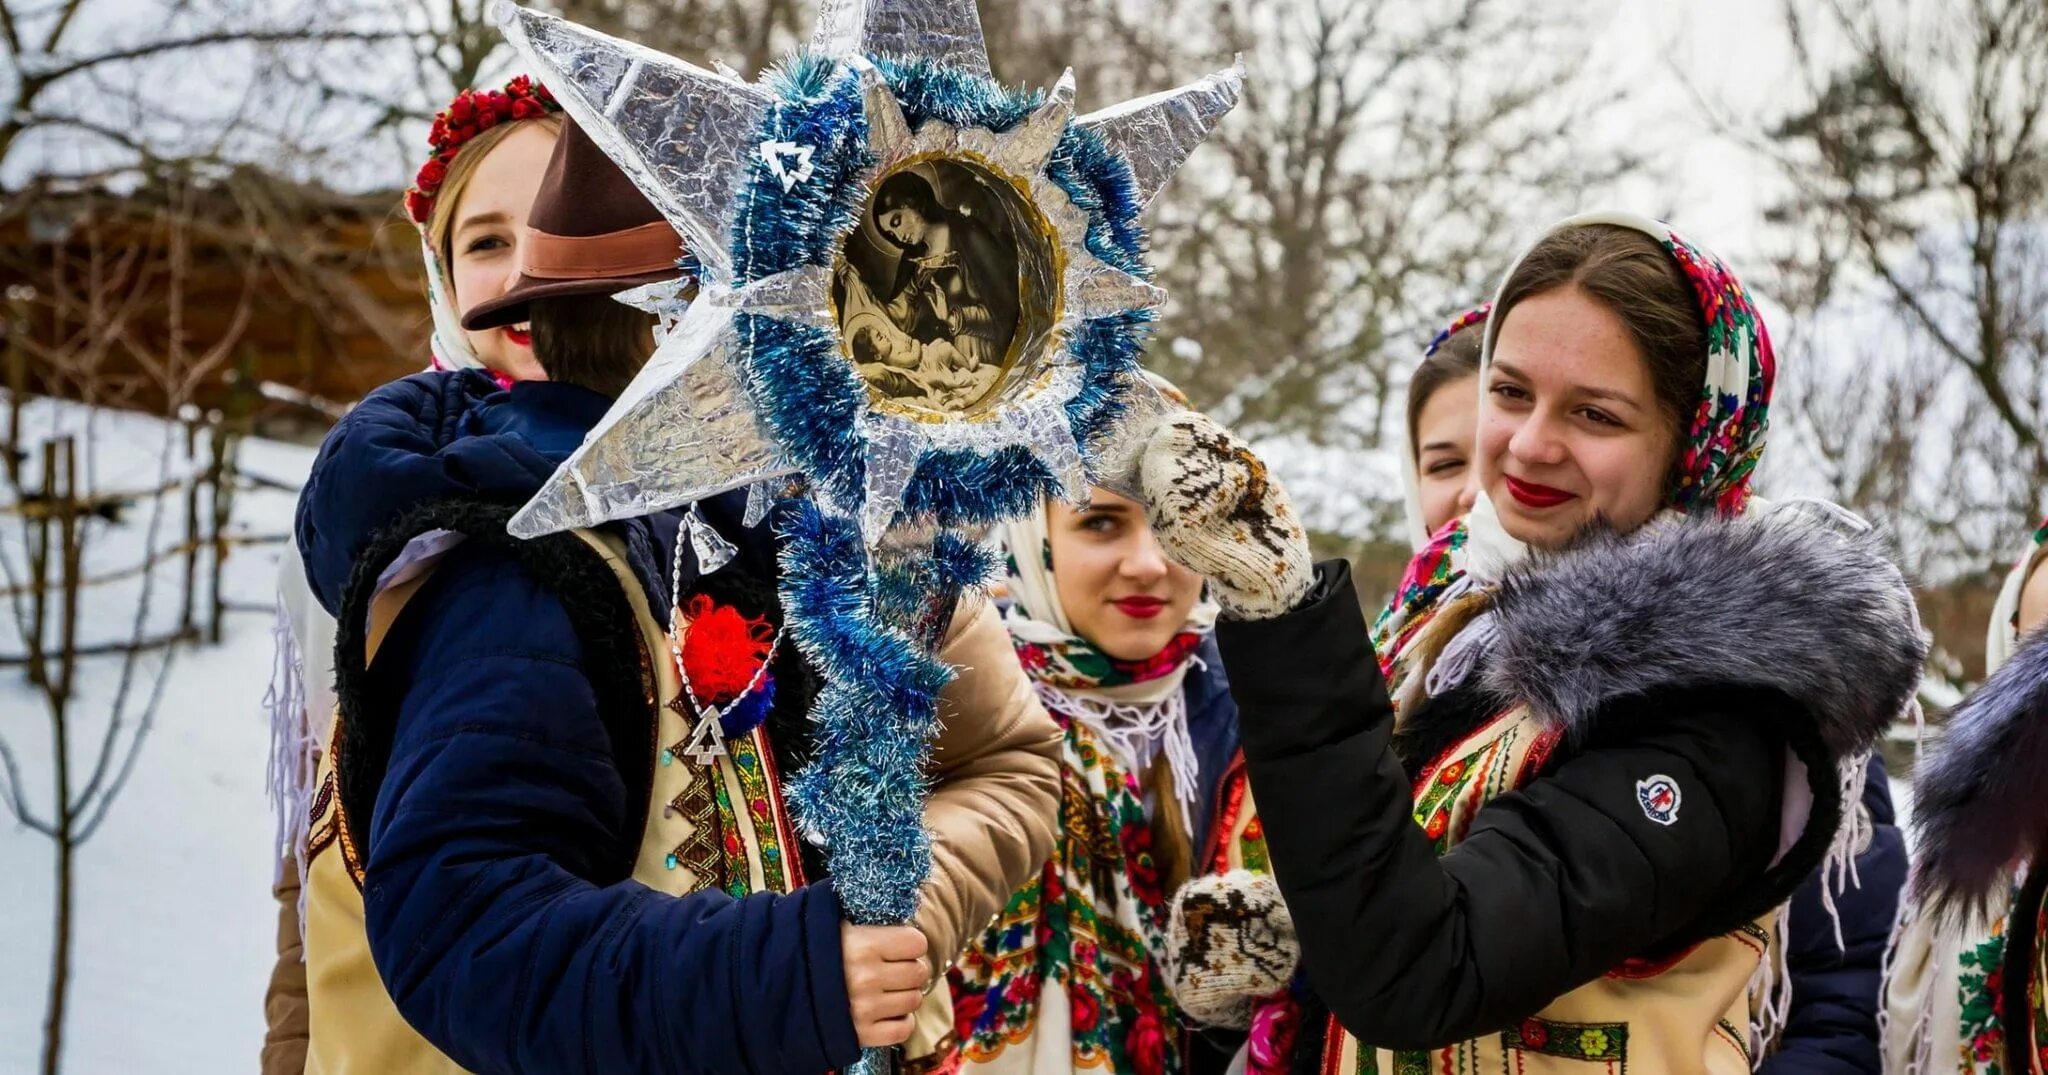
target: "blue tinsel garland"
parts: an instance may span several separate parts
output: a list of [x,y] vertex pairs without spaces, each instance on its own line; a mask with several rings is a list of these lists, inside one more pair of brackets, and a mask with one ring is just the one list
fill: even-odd
[[[921,625],[943,622],[963,590],[986,579],[994,568],[985,549],[944,530],[926,553],[892,566],[874,567],[857,524],[806,499],[782,514],[781,593],[788,630],[825,681],[811,712],[816,731],[814,761],[790,780],[789,797],[803,831],[824,841],[835,886],[851,919],[865,924],[908,921],[931,862],[922,816],[927,742],[936,730],[936,700],[953,671],[932,654],[939,640]],[[770,81],[778,97],[757,138],[813,146],[812,177],[790,190],[758,159],[744,181],[732,241],[736,283],[743,285],[803,265],[830,266],[870,194],[861,181],[872,163],[858,78],[839,64],[805,54],[780,67]],[[739,316],[735,360],[758,412],[810,482],[841,506],[857,505],[864,494],[866,387],[830,331],[762,315]],[[1031,510],[1058,486],[1048,469],[1023,448],[994,452],[932,452],[922,460],[904,493],[904,509],[950,527],[990,523]],[[1045,171],[1088,218],[1087,248],[1109,265],[1149,277],[1129,168],[1091,132],[1069,125]],[[1044,98],[924,61],[876,61],[913,127],[926,118],[1003,132],[1028,117]],[[1066,344],[1083,369],[1083,386],[1065,410],[1076,438],[1084,443],[1116,415],[1118,379],[1134,369],[1151,320],[1147,310],[1084,322]]]

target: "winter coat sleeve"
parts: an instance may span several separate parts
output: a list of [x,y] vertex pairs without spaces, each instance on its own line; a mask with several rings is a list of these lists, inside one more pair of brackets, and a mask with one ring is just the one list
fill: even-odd
[[[320,606],[331,615],[338,614],[348,579],[369,538],[409,508],[435,497],[479,494],[476,470],[465,459],[443,455],[439,450],[457,436],[460,415],[470,403],[496,388],[487,375],[474,372],[416,374],[382,385],[361,400],[325,437],[298,500],[294,524],[295,542],[303,558],[306,577]],[[365,474],[375,474],[375,481],[359,480]]]
[[[1393,713],[1344,564],[1324,564],[1318,584],[1299,609],[1275,619],[1219,625],[1219,639],[1241,714],[1243,748],[1275,872],[1295,921],[1310,985],[1344,1025],[1361,1039],[1394,1049],[1432,1048],[1498,1030],[1624,961],[1698,939],[1687,928],[1724,908],[1731,890],[1760,876],[1776,848],[1785,743],[1769,730],[1782,712],[1736,713],[1692,704],[1689,696],[1641,701],[1633,712],[1605,714],[1585,742],[1541,777],[1485,806],[1460,844],[1440,858],[1412,817],[1410,784],[1389,745]],[[1636,782],[1653,775],[1669,776],[1682,790],[1682,811],[1671,825],[1652,820],[1637,802]]]
[[933,871],[923,887],[915,922],[929,942],[936,981],[973,936],[983,930],[1018,887],[1037,874],[1052,853],[1057,814],[1060,729],[1043,708],[1015,656],[994,604],[975,598],[960,607],[940,657],[960,672],[939,696],[941,730],[932,759],[933,788],[924,813],[932,837]]
[[292,853],[281,865],[279,879],[272,888],[279,907],[275,962],[265,997],[266,1032],[260,1059],[261,1075],[303,1075],[308,1050],[309,1024],[306,975],[298,902],[301,887],[297,852]]
[[1786,922],[1788,968],[1792,983],[1792,1005],[1775,1051],[1758,1065],[1761,1075],[1842,1075],[1875,1071],[1881,1066],[1877,1014],[1882,986],[1882,968],[1909,863],[1902,834],[1895,825],[1887,778],[1881,759],[1872,757],[1862,803],[1872,822],[1871,843],[1855,857],[1855,879],[1834,894],[1835,915],[1831,916],[1823,901],[1822,878],[1818,873],[1806,881],[1793,898]]
[[736,900],[716,890],[675,898],[627,880],[598,884],[638,842],[639,805],[628,802],[564,606],[500,552],[456,553],[409,603],[381,652],[405,679],[389,765],[374,808],[364,890],[367,933],[378,972],[404,1019],[464,1068],[477,1072],[813,1073],[850,1063],[858,1053],[839,958],[840,903],[828,884]]

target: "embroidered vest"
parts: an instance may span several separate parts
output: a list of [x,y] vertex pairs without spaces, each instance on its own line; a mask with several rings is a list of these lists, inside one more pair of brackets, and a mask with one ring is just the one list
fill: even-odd
[[[1749,1041],[1752,978],[1776,945],[1779,914],[1775,913],[1656,962],[1631,960],[1565,995],[1513,1027],[1439,1049],[1399,1053],[1363,1045],[1330,1018],[1319,1072],[1329,1075],[1419,1075],[1438,1072],[1513,1072],[1519,1075],[1654,1072],[1664,1075],[1745,1075],[1755,1067]],[[1540,772],[1562,735],[1518,705],[1500,714],[1453,745],[1419,772],[1413,786],[1413,815],[1441,856],[1462,841],[1480,810],[1497,797],[1526,784]],[[1437,641],[1447,640],[1474,609],[1445,608]]]
[[[636,619],[643,694],[656,725],[649,741],[653,779],[632,878],[675,897],[718,886],[737,896],[759,891],[787,892],[804,883],[764,728],[727,741],[728,752],[712,766],[698,766],[681,755],[691,733],[677,700],[682,691],[663,627],[653,616],[637,578],[612,539],[586,530],[575,532],[615,574]],[[320,763],[308,841],[304,925],[310,1030],[307,1075],[378,1075],[455,1072],[463,1070],[412,1029],[397,1011],[373,965],[366,932],[362,891],[365,863],[355,836],[367,819],[351,819],[337,791],[337,764],[343,764],[341,717],[337,712],[335,738]],[[366,659],[371,660],[403,607],[429,576],[424,572],[379,593],[369,606]]]

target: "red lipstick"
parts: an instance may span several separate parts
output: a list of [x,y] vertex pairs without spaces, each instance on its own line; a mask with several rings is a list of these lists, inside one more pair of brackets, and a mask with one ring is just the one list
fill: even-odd
[[1577,494],[1534,483],[1521,481],[1511,476],[1504,476],[1510,494],[1519,503],[1530,508],[1540,509],[1554,507],[1577,498]]
[[531,336],[530,331],[514,327],[505,327],[503,331],[508,341],[518,346],[531,348]]
[[1156,617],[1165,609],[1167,602],[1161,598],[1138,595],[1118,599],[1112,602],[1123,614],[1138,619],[1148,619]]

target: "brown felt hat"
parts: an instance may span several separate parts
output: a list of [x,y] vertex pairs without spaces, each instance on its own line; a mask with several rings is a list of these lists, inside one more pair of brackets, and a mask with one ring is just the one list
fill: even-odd
[[518,242],[519,273],[510,290],[463,312],[462,327],[469,330],[496,328],[528,319],[528,303],[537,298],[611,293],[677,278],[683,274],[677,263],[684,250],[679,235],[608,156],[573,122],[565,122]]

